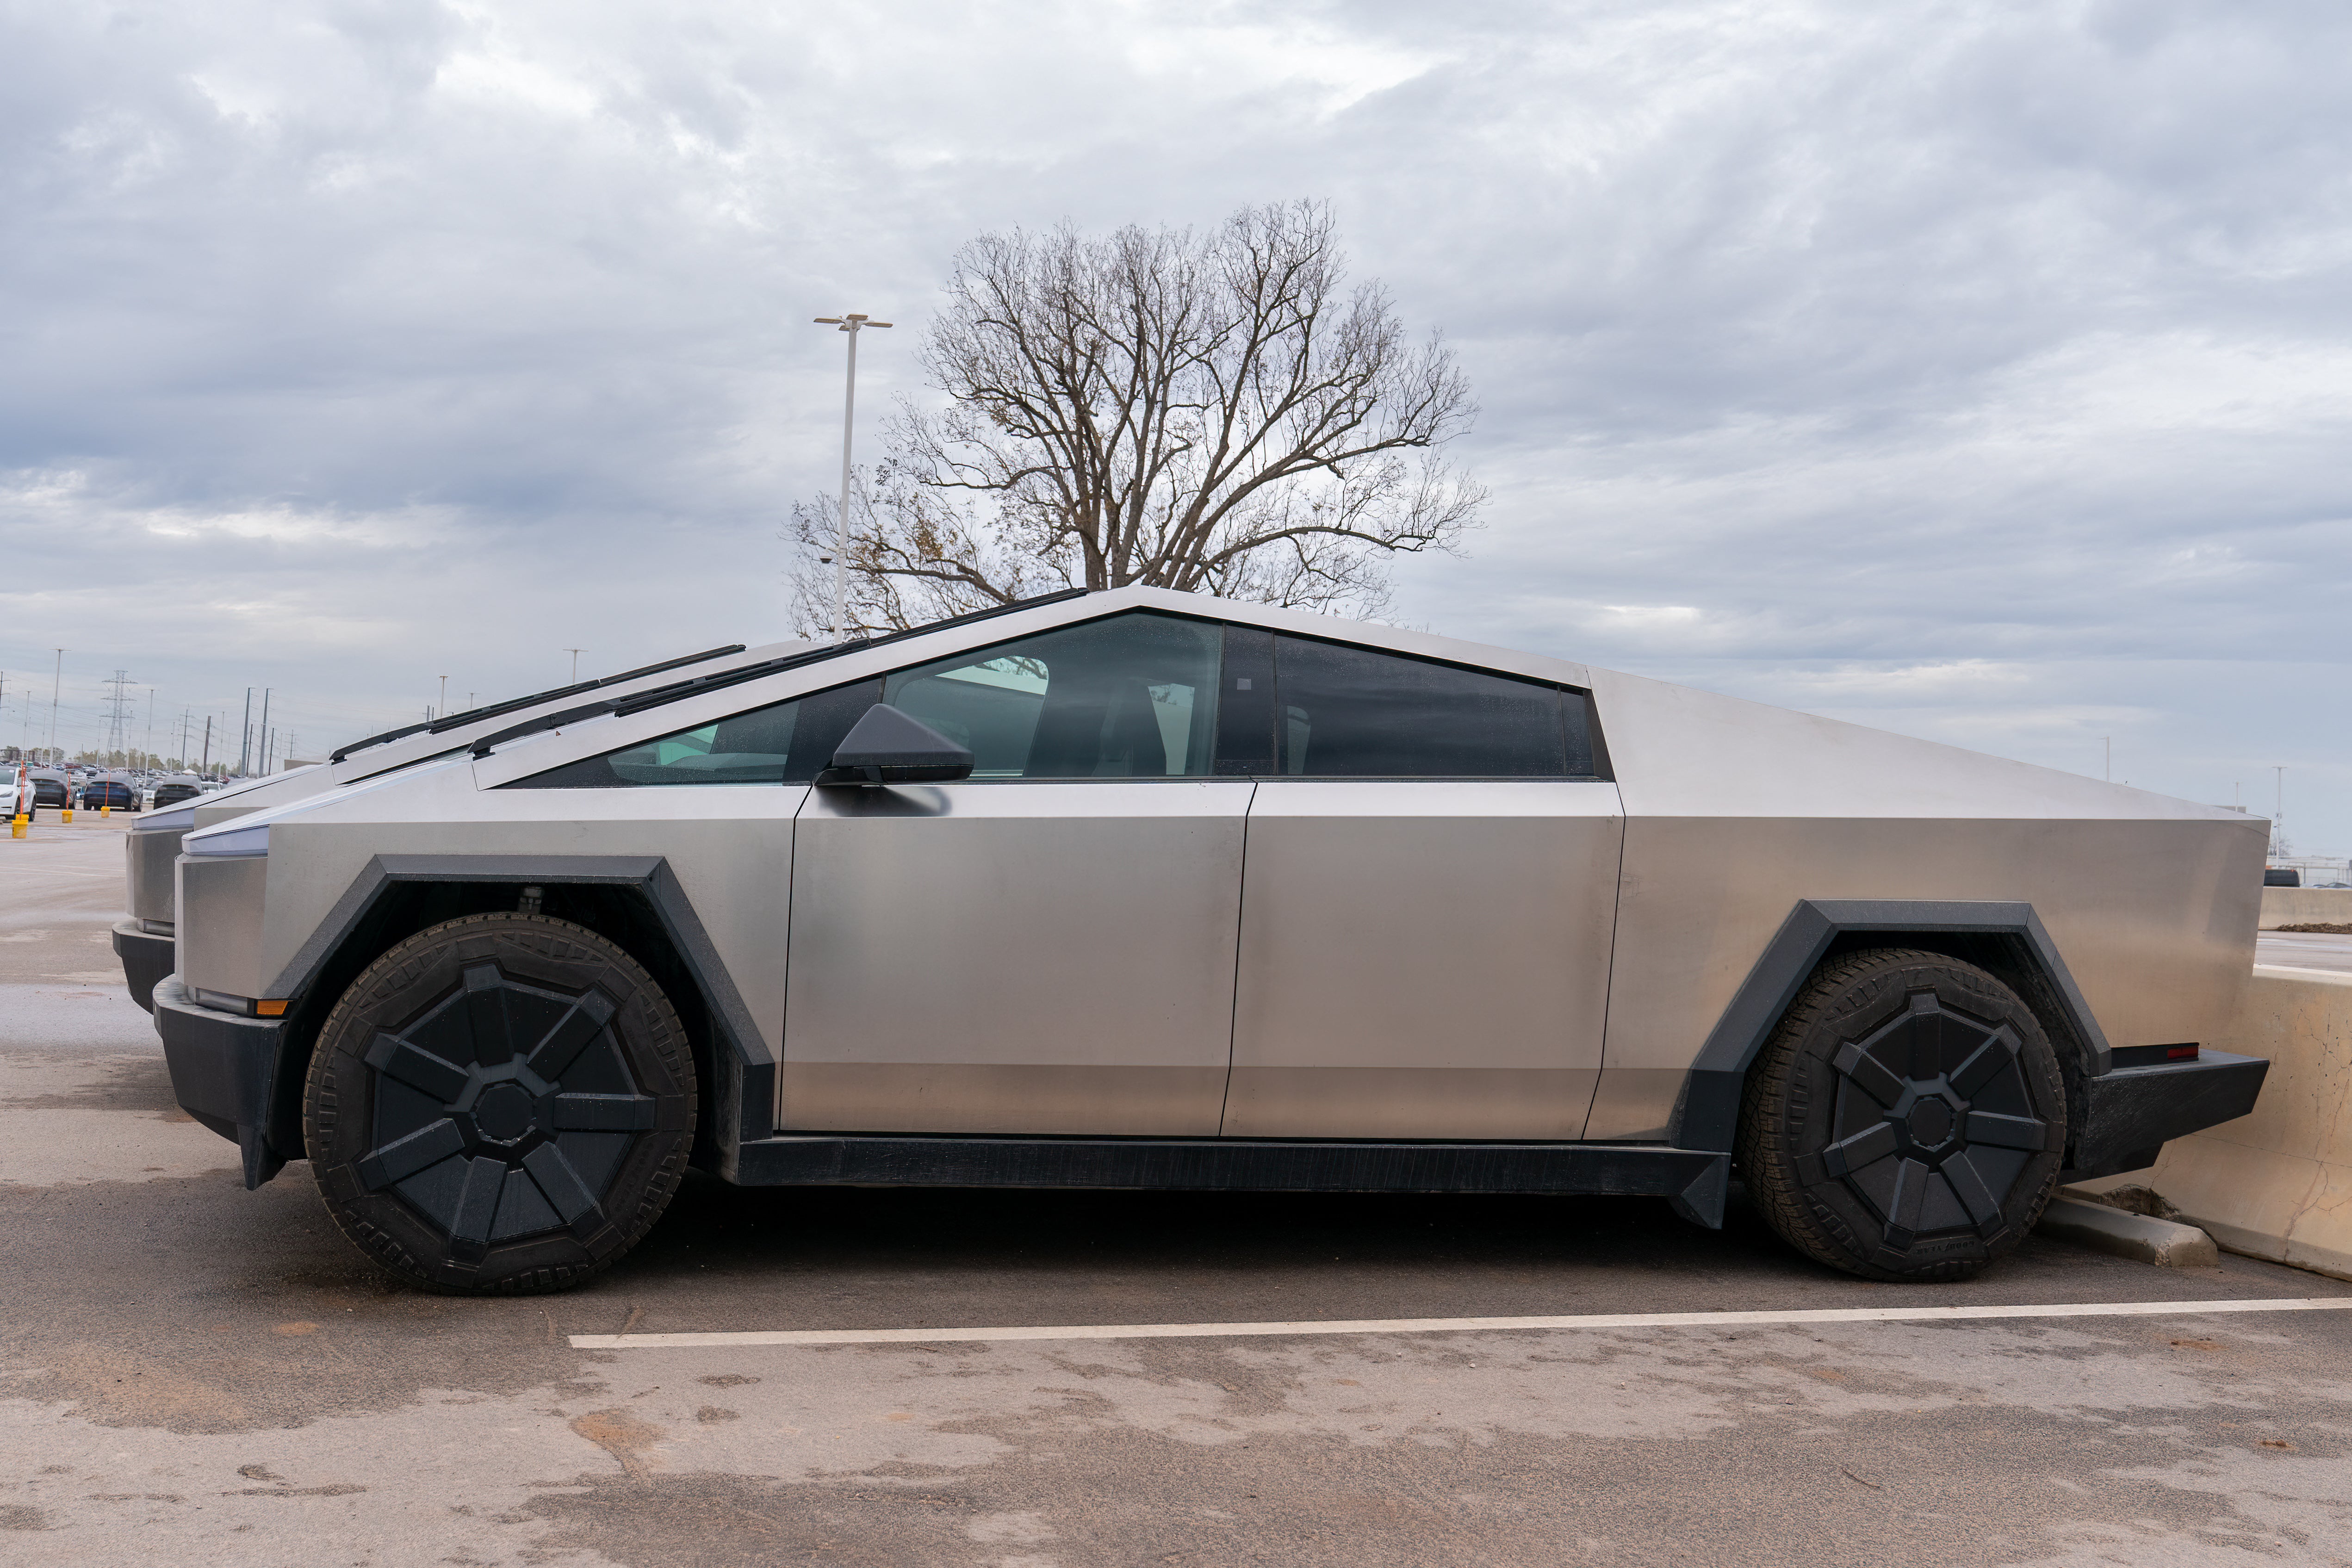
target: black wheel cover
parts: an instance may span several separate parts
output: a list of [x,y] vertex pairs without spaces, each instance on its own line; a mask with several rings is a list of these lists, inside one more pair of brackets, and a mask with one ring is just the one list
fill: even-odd
[[1801,992],[1750,1072],[1742,1121],[1740,1166],[1769,1222],[1801,1250],[1847,1270],[1885,1279],[1952,1279],[1971,1274],[2022,1239],[2049,1197],[2065,1141],[2064,1090],[2054,1052],[2029,1008],[1992,975],[1936,954],[1876,949],[1830,963]]
[[341,1228],[379,1261],[415,1281],[451,1290],[539,1290],[573,1285],[614,1261],[650,1227],[675,1189],[692,1134],[695,1090],[691,1062],[675,1014],[648,975],[616,946],[585,928],[536,915],[475,915],[434,927],[396,946],[354,981],[328,1019],[312,1059],[305,1131],[322,1193]]

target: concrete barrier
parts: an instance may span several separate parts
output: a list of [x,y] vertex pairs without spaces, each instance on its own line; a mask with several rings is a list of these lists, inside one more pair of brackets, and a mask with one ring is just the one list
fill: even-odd
[[2205,1042],[2219,1050],[2267,1057],[2273,1062],[2255,1109],[2249,1115],[2168,1144],[2154,1167],[2082,1185],[2099,1192],[2133,1185],[2150,1187],[2228,1250],[2352,1280],[2352,975],[2259,965],[2228,1037]]
[[2109,1254],[2165,1267],[2210,1267],[2219,1263],[2215,1243],[2204,1230],[2193,1226],[2126,1211],[2061,1195],[2048,1205],[2035,1229]]
[[2294,888],[2266,888],[2263,890],[2259,925],[2262,930],[2275,930],[2289,925],[2331,924],[2352,925],[2352,889]]

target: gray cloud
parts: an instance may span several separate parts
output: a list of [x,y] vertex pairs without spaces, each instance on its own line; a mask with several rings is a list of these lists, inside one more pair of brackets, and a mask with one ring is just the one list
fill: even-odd
[[86,734],[100,677],[120,664],[158,689],[159,708],[224,706],[267,683],[315,736],[358,734],[433,702],[437,674],[487,697],[562,679],[573,644],[593,670],[782,630],[782,512],[831,484],[839,345],[807,317],[864,308],[903,323],[865,350],[864,406],[910,393],[911,339],[956,244],[991,226],[1213,221],[1241,201],[1330,196],[1362,269],[1459,347],[1486,412],[1464,455],[1497,495],[1470,557],[1402,568],[1401,617],[2091,771],[2112,734],[2119,778],[2211,800],[2284,761],[2298,842],[2352,848],[2352,749],[2341,739],[2352,423],[2352,16],[2323,4],[1832,5],[834,6],[821,17],[739,6],[309,5],[0,6],[0,737],[16,738],[19,679],[63,643]]

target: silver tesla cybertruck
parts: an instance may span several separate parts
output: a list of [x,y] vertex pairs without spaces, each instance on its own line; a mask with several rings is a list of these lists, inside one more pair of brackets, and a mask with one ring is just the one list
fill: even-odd
[[1771,1226],[1811,1258],[1877,1280],[1961,1279],[2018,1243],[2060,1180],[2144,1166],[2166,1140],[2247,1112],[2267,1063],[2208,1050],[2250,978],[2266,826],[2234,812],[1575,664],[1393,629],[1156,591],[1082,592],[537,713],[405,769],[190,831],[178,862],[177,972],[154,987],[154,1013],[181,1104],[241,1146],[248,1186],[306,1155],[335,1220],[378,1263],[417,1285],[473,1291],[562,1288],[611,1265],[655,1224],[690,1161],[733,1183],[1655,1195],[1697,1223],[1719,1226],[1735,1173]]
[[675,685],[686,668],[702,675],[773,658],[810,644],[793,641],[751,650],[732,644],[394,729],[352,743],[334,752],[329,762],[249,780],[148,812],[135,821],[126,839],[126,918],[113,925],[112,940],[131,997],[152,1013],[152,986],[175,967],[174,867],[184,837],[195,829],[325,793],[463,749],[482,736],[523,719],[574,706],[593,693],[607,697]]

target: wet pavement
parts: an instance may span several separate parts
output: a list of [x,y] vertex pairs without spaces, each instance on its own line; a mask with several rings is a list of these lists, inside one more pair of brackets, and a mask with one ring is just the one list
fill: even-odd
[[[1190,1563],[2339,1563],[2352,1560],[2352,1312],[2200,1313],[2200,1301],[2352,1295],[2352,1285],[2230,1256],[2216,1270],[2159,1270],[2036,1238],[1980,1280],[1939,1291],[1864,1284],[1794,1259],[1741,1207],[1720,1234],[1694,1229],[1652,1201],[734,1189],[697,1177],[639,1253],[586,1290],[556,1298],[482,1301],[415,1294],[378,1276],[335,1232],[300,1163],[256,1194],[241,1190],[233,1149],[175,1109],[146,1017],[123,997],[104,936],[120,899],[119,826],[0,846],[0,1562],[276,1564]],[[1013,1343],[573,1350],[572,1333],[1376,1318],[2154,1300],[2179,1309],[2148,1317]]]

